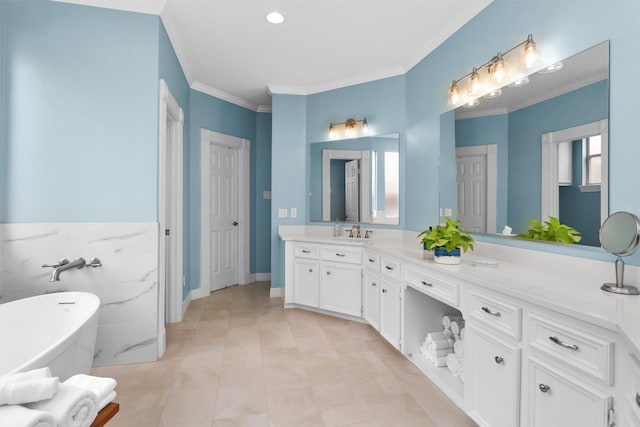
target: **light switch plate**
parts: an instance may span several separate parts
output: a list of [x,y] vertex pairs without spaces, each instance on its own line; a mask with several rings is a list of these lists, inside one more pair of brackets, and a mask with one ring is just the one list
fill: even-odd
[[270,200],[271,198],[271,191],[263,191],[263,199],[266,200]]
[[290,210],[290,214],[291,218],[296,218],[297,216],[297,208],[291,208]]
[[278,217],[281,218],[287,218],[288,214],[287,209],[285,208],[283,209],[279,209],[278,212]]
[[444,215],[450,217],[452,216],[452,209],[450,208],[445,208],[444,211]]

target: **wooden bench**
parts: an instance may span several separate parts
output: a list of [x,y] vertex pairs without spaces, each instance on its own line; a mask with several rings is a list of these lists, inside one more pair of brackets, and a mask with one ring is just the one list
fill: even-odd
[[93,422],[90,427],[102,427],[116,415],[119,411],[119,404],[117,403],[111,402],[100,411]]

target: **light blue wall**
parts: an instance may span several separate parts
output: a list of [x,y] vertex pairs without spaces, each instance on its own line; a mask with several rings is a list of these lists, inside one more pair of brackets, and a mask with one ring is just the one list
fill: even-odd
[[3,95],[4,136],[2,140],[0,222],[152,222],[157,220],[158,17],[55,2],[31,0],[17,1],[3,1],[2,17]]
[[[190,262],[188,267],[190,271],[190,289],[196,289],[200,287],[201,202],[201,129],[205,129],[250,140],[250,158],[256,158],[257,143],[256,138],[257,116],[256,112],[191,89],[190,94],[190,110],[189,169],[189,190],[188,215],[190,227],[190,239],[189,246]],[[252,227],[250,235],[250,243],[255,244],[255,234],[256,230]],[[255,164],[251,163],[251,176],[255,177]],[[255,194],[255,183],[252,179],[250,185],[253,189],[251,194]],[[256,199],[251,200],[252,209]]]
[[[251,157],[253,178],[252,193],[256,193],[252,198],[255,202],[251,210],[252,220],[251,229],[255,231],[255,244],[251,244],[251,273],[269,273],[271,269],[271,200],[263,198],[263,191],[271,191],[271,145],[272,123],[271,113],[257,113],[257,120],[255,156]],[[253,165],[255,162],[255,170]]]

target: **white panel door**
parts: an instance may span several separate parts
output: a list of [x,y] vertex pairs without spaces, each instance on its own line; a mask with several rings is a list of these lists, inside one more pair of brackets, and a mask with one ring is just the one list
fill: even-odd
[[321,308],[344,314],[360,317],[362,306],[362,286],[361,269],[360,265],[350,264],[324,263],[322,268],[321,279]]
[[366,321],[377,330],[379,330],[380,310],[380,289],[381,287],[379,275],[370,272],[365,270],[364,274],[363,293],[363,316]]
[[456,160],[457,164],[457,183],[458,205],[458,219],[461,225],[466,231],[484,233],[486,232],[487,216],[487,173],[486,169],[487,159],[486,155],[474,155],[470,156],[458,156]]
[[295,260],[294,295],[294,303],[315,307],[318,307],[319,301],[318,297],[319,291],[319,262],[314,260]]
[[237,175],[238,171],[237,158],[237,150],[212,144],[210,148],[210,228],[211,282],[210,287],[211,291],[237,284],[238,272],[237,267],[238,224]]
[[360,210],[359,206],[360,200],[360,194],[359,190],[360,186],[359,179],[359,160],[353,160],[345,163],[345,186],[346,222],[358,222],[360,217]]

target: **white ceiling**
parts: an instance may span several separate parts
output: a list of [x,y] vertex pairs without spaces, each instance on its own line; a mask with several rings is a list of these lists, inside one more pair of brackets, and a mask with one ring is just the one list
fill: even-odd
[[[269,110],[271,103],[271,93],[310,94],[405,73],[493,0],[349,0],[78,0],[59,0],[67,2],[160,15],[191,87],[206,93],[255,110]],[[284,24],[274,25],[266,22],[265,15],[275,9],[285,16]]]

